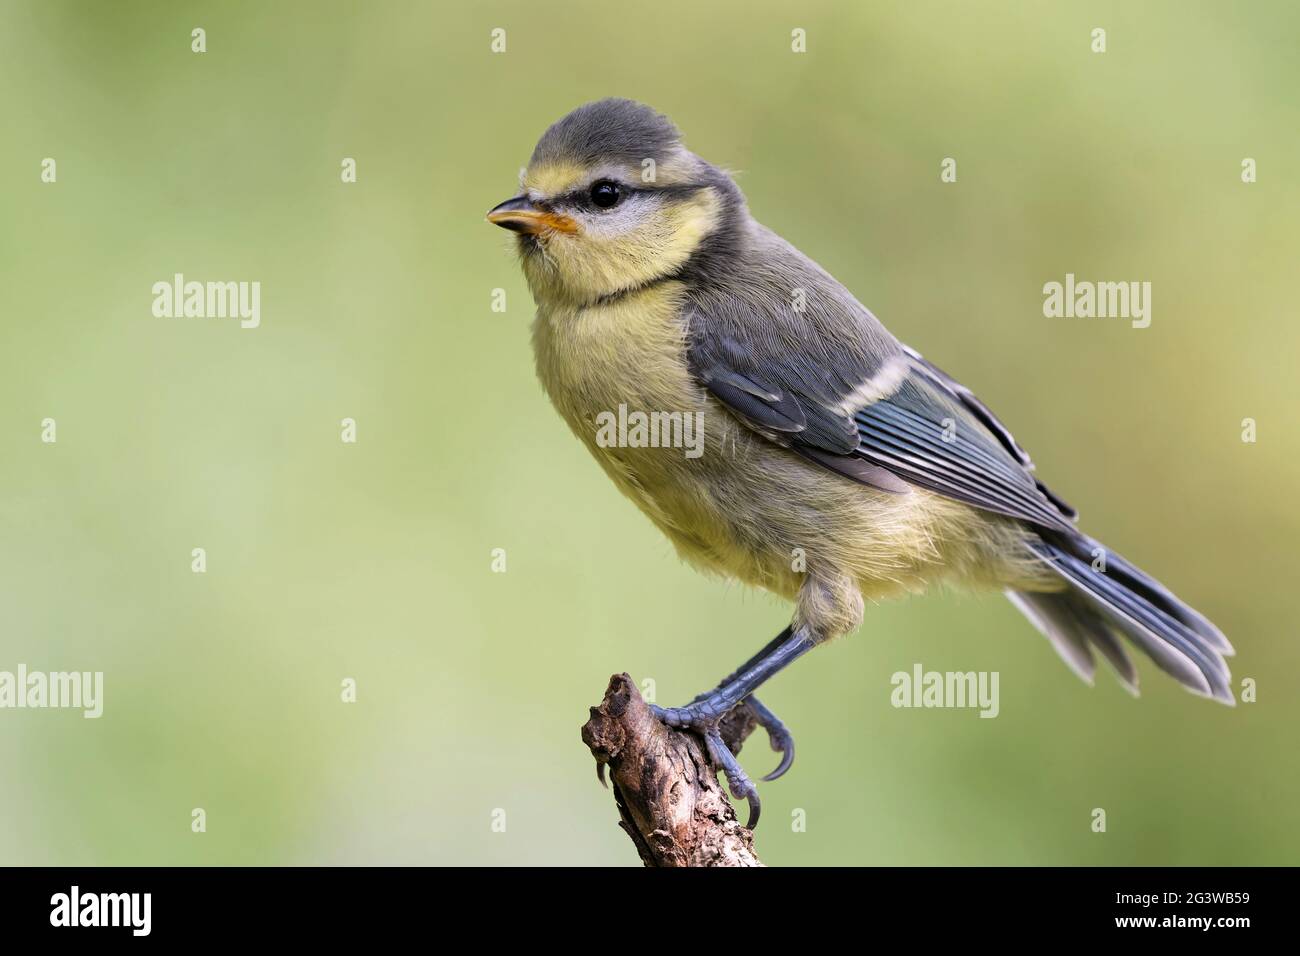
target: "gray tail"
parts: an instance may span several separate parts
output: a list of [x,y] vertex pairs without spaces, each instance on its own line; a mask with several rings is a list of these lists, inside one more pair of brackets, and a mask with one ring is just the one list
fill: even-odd
[[1072,587],[1062,592],[1008,592],[1008,597],[1051,642],[1062,658],[1083,679],[1092,684],[1095,666],[1092,652],[1094,648],[1106,658],[1126,688],[1137,695],[1137,673],[1118,638],[1122,635],[1148,655],[1156,665],[1195,693],[1234,705],[1230,674],[1223,657],[1234,654],[1233,647],[1211,622],[1175,597],[1158,582],[1085,535],[1051,535],[1051,540],[1034,539],[1028,547]]

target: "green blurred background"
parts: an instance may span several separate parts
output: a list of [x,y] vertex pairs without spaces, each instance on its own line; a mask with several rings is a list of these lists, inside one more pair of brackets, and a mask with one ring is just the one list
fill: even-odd
[[[1142,659],[1144,697],[1131,700],[1105,672],[1089,690],[1002,598],[939,594],[869,609],[863,630],[801,661],[763,695],[794,729],[800,756],[788,777],[766,785],[758,848],[768,864],[1287,864],[1300,860],[1295,493],[1300,477],[1295,299],[1300,9],[1288,3],[565,3],[3,2],[0,6],[0,609],[0,669],[104,670],[106,715],[94,722],[69,711],[0,711],[0,864],[635,864],[577,731],[612,671],[655,680],[660,703],[680,703],[712,683],[783,627],[790,609],[775,599],[697,576],[598,469],[548,405],[533,375],[528,329],[533,307],[505,234],[483,222],[484,211],[509,195],[540,131],[576,104],[610,94],[637,97],[672,115],[697,153],[736,171],[755,214],[829,269],[903,338],[974,388],[1004,418],[1092,533],[1152,572],[1219,623],[1238,647],[1233,677],[1259,680],[1259,701],[1231,710],[1187,694]],[[920,661],[927,669],[1000,671],[1001,716],[891,708],[889,676]],[[262,282],[262,327],[151,316],[151,285],[172,276]],[[1043,318],[1041,287],[1064,276],[1153,282],[1153,324]],[[760,774],[776,759],[757,738],[741,759]],[[939,162],[958,159],[958,183],[940,184]],[[358,160],[358,183],[340,183],[342,157]],[[208,573],[190,572],[191,548],[207,548]],[[1242,157],[1258,160],[1259,182],[1240,182]],[[58,444],[40,442],[42,418],[57,419]],[[58,183],[40,183],[42,158],[57,159]],[[357,419],[357,444],[339,441],[342,418]],[[1089,50],[1095,26],[1108,29],[1108,53]],[[358,703],[339,701],[344,677],[358,681]],[[207,30],[207,53],[191,53],[191,28]],[[1092,807],[1108,811],[1107,833],[1090,831]],[[491,549],[507,549],[507,573],[491,572]],[[807,54],[790,52],[793,28],[807,30]],[[1241,442],[1244,417],[1258,420],[1258,443]],[[207,833],[190,832],[193,807],[207,810]],[[507,30],[507,52],[489,52],[494,27]],[[507,291],[507,312],[490,311],[494,288]]]

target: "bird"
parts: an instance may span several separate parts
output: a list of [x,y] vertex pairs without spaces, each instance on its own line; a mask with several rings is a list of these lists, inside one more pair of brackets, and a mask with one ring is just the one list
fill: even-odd
[[[666,725],[699,735],[735,799],[747,802],[751,830],[762,812],[758,789],[718,732],[722,717],[745,707],[782,757],[765,782],[785,774],[794,760],[793,735],[755,693],[766,681],[817,646],[859,628],[866,605],[948,583],[979,591],[1003,591],[1078,676],[1092,684],[1099,655],[1134,696],[1139,675],[1124,645],[1133,645],[1191,692],[1233,705],[1226,657],[1235,651],[1218,628],[1153,578],[1078,529],[1076,511],[1036,476],[1033,462],[999,418],[969,389],[890,333],[865,305],[814,261],[755,219],[731,174],[690,151],[670,118],[632,99],[606,98],[574,109],[545,129],[520,176],[520,192],[488,211],[486,220],[513,233],[522,270],[537,307],[531,334],[538,377],[553,406],[619,489],[667,536],[682,559],[699,570],[772,592],[795,605],[789,625],[719,684],[682,706],[651,708]],[[621,430],[614,441],[605,427],[617,409],[624,419],[701,422],[698,455]]]

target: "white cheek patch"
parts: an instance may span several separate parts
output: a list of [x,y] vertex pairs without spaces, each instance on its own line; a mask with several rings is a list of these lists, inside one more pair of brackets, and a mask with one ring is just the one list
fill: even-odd
[[626,236],[647,225],[661,205],[660,200],[645,193],[633,192],[616,206],[608,210],[592,209],[583,210],[573,215],[587,235],[601,239],[612,239]]

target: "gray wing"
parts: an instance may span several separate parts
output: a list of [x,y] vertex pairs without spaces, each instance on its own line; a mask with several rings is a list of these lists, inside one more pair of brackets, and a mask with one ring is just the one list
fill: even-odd
[[776,237],[767,233],[763,259],[742,271],[744,279],[720,277],[691,293],[688,307],[689,359],[697,380],[744,424],[770,440],[851,479],[894,493],[914,486],[1047,528],[1069,530],[1076,513],[1032,475],[1032,463],[1003,424],[970,392],[912,350],[898,343],[862,305],[821,269]]

